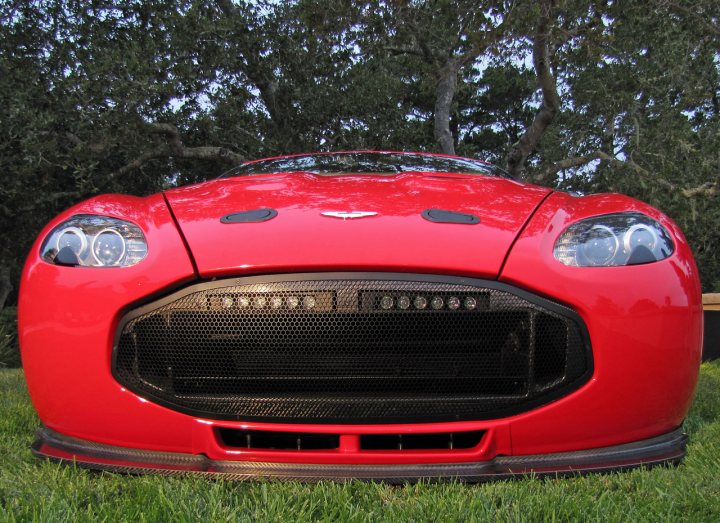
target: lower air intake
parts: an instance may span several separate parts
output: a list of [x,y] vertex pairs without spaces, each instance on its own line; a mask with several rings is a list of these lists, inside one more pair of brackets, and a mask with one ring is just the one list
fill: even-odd
[[195,285],[129,313],[121,322],[114,354],[113,371],[117,380],[134,393],[179,411],[213,419],[317,423],[399,423],[486,419],[528,410],[574,390],[588,379],[591,369],[590,351],[582,321],[571,309],[500,283],[462,278],[375,274],[358,275],[345,273],[251,277]]

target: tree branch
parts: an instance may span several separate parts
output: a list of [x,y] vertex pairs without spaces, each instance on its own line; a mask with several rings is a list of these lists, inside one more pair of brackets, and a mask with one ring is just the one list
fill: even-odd
[[514,4],[503,18],[503,20],[499,24],[488,31],[482,31],[482,37],[475,36],[476,40],[471,49],[459,57],[462,66],[476,58],[491,46],[499,42],[505,34],[505,31],[511,17],[514,6]]
[[411,54],[422,57],[428,63],[434,66],[436,77],[435,102],[433,114],[433,131],[435,140],[443,154],[455,154],[453,133],[450,129],[450,115],[453,101],[457,87],[457,79],[460,69],[478,56],[503,36],[507,22],[510,17],[508,12],[499,25],[488,31],[482,32],[483,37],[479,37],[480,32],[475,34],[474,43],[471,49],[460,55],[456,55],[454,50],[447,54],[441,53],[434,53],[427,44],[425,32],[421,31],[412,17],[403,15],[405,11],[401,10],[400,16],[411,31],[414,41],[414,45],[399,46],[388,46],[384,49],[396,54]]
[[533,176],[533,181],[540,182],[562,170],[579,167],[598,159],[608,161],[614,160],[606,153],[600,150],[598,150],[586,155],[568,158],[557,162],[544,171]]
[[558,32],[562,35],[559,39],[550,46],[550,55],[553,56],[558,49],[578,36],[589,30],[594,29],[600,26],[602,22],[601,18],[598,14],[594,14],[590,19],[571,28],[567,29],[558,28]]
[[169,138],[174,141],[180,141],[180,133],[176,126],[172,124],[159,122],[155,122],[150,124],[151,128],[150,131],[159,134],[164,134]]
[[689,198],[693,198],[699,196],[706,196],[710,197],[714,196],[718,194],[718,188],[719,182],[707,182],[699,186],[692,188],[688,188],[682,189],[682,193],[684,197]]
[[710,33],[716,37],[720,37],[720,26],[714,24],[713,22],[714,18],[707,13],[702,9],[690,9],[680,5],[676,2],[669,2],[667,5],[670,11],[674,11],[693,19],[697,23],[701,25]]
[[[216,0],[216,4],[223,14],[230,22],[241,46],[240,54],[242,58],[238,63],[239,68],[253,85],[260,91],[260,98],[269,114],[272,125],[277,129],[281,129],[288,124],[288,108],[279,95],[280,85],[272,70],[272,66],[265,66],[266,60],[262,56],[262,50],[252,39],[247,37],[249,32],[246,21],[240,18],[242,14],[236,5],[230,0]],[[243,24],[244,30],[237,30],[238,19]]]
[[210,160],[220,160],[234,164],[238,164],[244,161],[244,157],[224,147],[212,146],[206,146],[188,147],[183,144],[179,130],[174,125],[167,123],[151,123],[149,131],[153,133],[165,136],[168,141],[151,150],[146,152],[124,166],[108,175],[108,180],[113,180],[140,168],[145,164],[153,159],[168,158],[174,157],[179,158]]
[[415,26],[414,21],[412,26],[414,31],[414,36],[418,47],[419,47],[426,62],[430,64],[436,63],[436,59],[434,54],[427,43],[426,39],[422,36],[416,25]]
[[637,174],[645,179],[651,180],[667,189],[675,191],[679,188],[667,180],[655,176],[632,160],[620,160],[601,150],[598,150],[582,156],[565,159],[558,162],[542,173],[534,177],[535,180],[540,181],[562,170],[575,167],[579,167],[595,160],[599,160],[604,161],[616,166],[629,168]]
[[404,46],[384,46],[384,49],[394,55],[406,54],[410,54],[418,56],[424,57],[424,54],[422,50],[419,46],[411,46],[408,45]]
[[235,6],[231,0],[215,0],[218,6],[225,16],[229,17],[236,14],[237,10],[236,6]]
[[146,163],[151,160],[168,157],[170,156],[170,149],[164,145],[143,154],[119,169],[109,174],[106,178],[110,181],[114,180],[142,167]]
[[[408,8],[402,8],[398,10],[398,14],[403,21],[411,30],[415,45],[411,46],[404,46],[413,49],[417,49],[419,53],[428,64],[436,64],[437,60],[435,55],[425,39],[425,33],[421,31],[416,22],[410,15],[410,17],[404,16]],[[410,54],[418,54],[413,52]]]
[[717,195],[720,188],[720,180],[713,182],[707,182],[695,187],[689,188],[682,188],[664,179],[654,175],[649,171],[639,165],[633,160],[621,160],[610,155],[604,151],[597,150],[588,154],[559,161],[544,171],[534,176],[533,181],[540,182],[562,170],[583,166],[595,160],[603,161],[619,167],[630,168],[634,173],[643,178],[672,192],[679,192],[686,198],[694,198],[700,196],[704,196],[711,197]]

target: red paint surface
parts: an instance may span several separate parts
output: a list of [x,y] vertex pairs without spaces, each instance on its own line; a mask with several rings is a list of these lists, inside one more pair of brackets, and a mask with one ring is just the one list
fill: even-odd
[[[236,275],[240,272],[306,272],[312,270],[391,270],[406,272],[436,272],[441,266],[443,273],[495,278],[510,245],[525,222],[550,190],[495,177],[472,175],[453,175],[441,176],[424,173],[407,173],[391,176],[360,175],[332,177],[301,173],[230,178],[168,191],[167,196],[203,277]],[[426,221],[420,214],[429,207],[473,214],[481,219],[477,225],[442,224]],[[268,222],[224,224],[219,221],[224,215],[261,208],[275,208],[279,214]],[[377,216],[346,220],[322,216],[323,211],[377,211]]]
[[[145,198],[106,196],[84,202],[63,213],[46,227],[30,253],[23,276],[19,304],[19,323],[22,357],[31,398],[43,423],[60,433],[108,444],[146,449],[205,454],[214,459],[325,463],[407,463],[479,461],[497,456],[569,451],[624,443],[658,435],[679,426],[687,413],[696,383],[700,358],[702,315],[698,275],[689,249],[679,229],[657,210],[619,194],[575,198],[562,193],[552,193],[529,219],[549,190],[484,176],[409,174],[386,177],[357,176],[332,178],[296,173],[286,175],[237,178],[168,191],[168,198],[185,234],[202,276],[334,270],[393,271],[492,277],[561,302],[577,310],[588,326],[593,352],[595,374],[585,386],[565,397],[526,413],[492,421],[391,425],[291,425],[203,420],[158,406],[124,389],[111,377],[110,360],[117,321],[131,307],[196,278],[189,256],[161,194]],[[585,217],[627,210],[643,212],[662,222],[675,241],[675,253],[666,260],[642,266],[599,268],[570,268],[553,259],[552,249],[556,239],[569,224]],[[133,267],[106,269],[59,267],[39,260],[39,245],[47,233],[61,221],[77,213],[94,213],[130,220],[143,230],[149,245],[147,258]],[[478,448],[452,451],[359,451],[347,445],[336,451],[278,451],[223,448],[215,434],[218,426],[252,429],[336,433],[347,437],[367,433],[441,432],[487,430]],[[429,206],[479,215],[482,223],[474,226],[427,223],[419,214]],[[277,208],[279,216],[265,223],[223,225],[218,219],[225,214],[262,207]],[[377,211],[380,216],[346,221],[319,216],[324,211]]]
[[[691,251],[681,231],[668,218],[649,206],[625,196],[609,194],[575,198],[563,193],[554,193],[544,203],[514,246],[499,280],[561,301],[575,309],[586,323],[591,339],[595,369],[592,381],[575,394],[560,400],[550,406],[555,415],[570,422],[555,424],[537,416],[529,416],[522,422],[512,424],[513,442],[516,450],[531,445],[535,452],[545,452],[564,444],[568,450],[579,449],[579,445],[604,446],[652,436],[671,430],[682,423],[692,400],[701,358],[702,334],[702,310],[700,285]],[[589,216],[631,210],[644,213],[659,221],[670,233],[675,243],[675,253],[667,259],[646,265],[584,268],[567,267],[553,258],[552,249],[556,239],[568,225]]]

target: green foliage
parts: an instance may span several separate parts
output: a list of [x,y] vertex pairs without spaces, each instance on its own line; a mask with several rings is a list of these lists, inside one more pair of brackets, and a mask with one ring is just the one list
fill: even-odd
[[0,367],[19,367],[21,366],[17,334],[17,307],[7,307],[0,311]]
[[[457,152],[503,163],[511,148],[531,123],[541,100],[531,61],[532,38],[539,14],[538,4],[491,0],[478,9],[475,1],[406,2],[299,0],[288,2],[220,0],[213,2],[130,1],[89,5],[65,1],[0,3],[0,170],[0,266],[9,271],[16,289],[24,256],[41,227],[58,212],[87,197],[104,191],[144,195],[169,186],[211,179],[240,159],[314,150],[365,149],[436,150],[432,117],[442,68],[479,48],[483,51],[460,66],[449,121]],[[549,185],[592,192],[618,191],[643,199],[667,212],[683,228],[696,255],[705,291],[720,290],[720,155],[720,31],[714,0],[663,2],[587,2],[564,0],[558,2],[551,34],[552,64],[562,102],[561,110],[528,160],[527,173]],[[593,154],[600,150],[615,160],[584,163],[557,172],[556,162]],[[170,124],[175,134],[159,128],[156,123]],[[212,149],[235,152],[235,156],[212,153]]]
[[449,483],[397,486],[361,482],[305,484],[290,482],[262,481],[242,483],[193,477],[127,476],[109,473],[95,473],[74,467],[39,461],[32,456],[29,450],[38,421],[28,399],[22,374],[20,370],[0,370],[0,491],[0,519],[12,521],[38,520],[47,521],[234,521],[238,520],[285,521],[645,521],[717,521],[720,517],[720,408],[720,361],[702,365],[697,395],[686,424],[690,437],[687,456],[679,467],[645,470],[562,479],[523,479],[472,485]]
[[531,104],[536,87],[535,75],[528,69],[520,68],[515,64],[506,63],[487,67],[480,76],[467,78],[466,83],[460,93],[460,101],[465,93],[469,98],[467,102],[468,109],[459,116],[459,124],[464,133],[458,149],[459,154],[484,158],[501,166],[511,147],[520,137],[532,120],[535,112]]
[[[625,193],[650,203],[670,215],[685,232],[698,262],[704,292],[720,290],[720,226],[719,186],[720,174],[720,106],[717,101],[720,94],[720,31],[709,26],[703,13],[711,9],[712,2],[680,2],[670,5],[631,1],[612,5],[603,15],[603,23],[584,37],[579,45],[561,48],[558,71],[569,87],[563,103],[573,103],[563,113],[552,136],[562,133],[557,141],[545,141],[539,151],[544,164],[601,149],[624,161],[596,166],[593,177],[583,170],[561,173],[560,186],[593,192],[608,191]],[[710,190],[689,196],[686,189],[703,188]]]

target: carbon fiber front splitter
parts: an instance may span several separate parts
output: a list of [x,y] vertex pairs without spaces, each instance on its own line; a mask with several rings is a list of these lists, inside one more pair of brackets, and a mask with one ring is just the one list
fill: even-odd
[[201,474],[213,477],[236,480],[263,478],[306,481],[360,479],[399,483],[416,481],[420,479],[453,479],[470,482],[507,478],[520,475],[554,476],[620,470],[641,466],[650,466],[662,464],[677,464],[685,454],[687,435],[680,429],[657,437],[622,445],[579,451],[539,455],[511,456],[498,456],[490,461],[463,463],[380,465],[280,463],[215,460],[199,455],[141,450],[102,444],[66,436],[44,427],[37,432],[38,438],[31,448],[36,456],[96,470],[103,470],[134,474],[153,473],[169,475],[186,474]]

